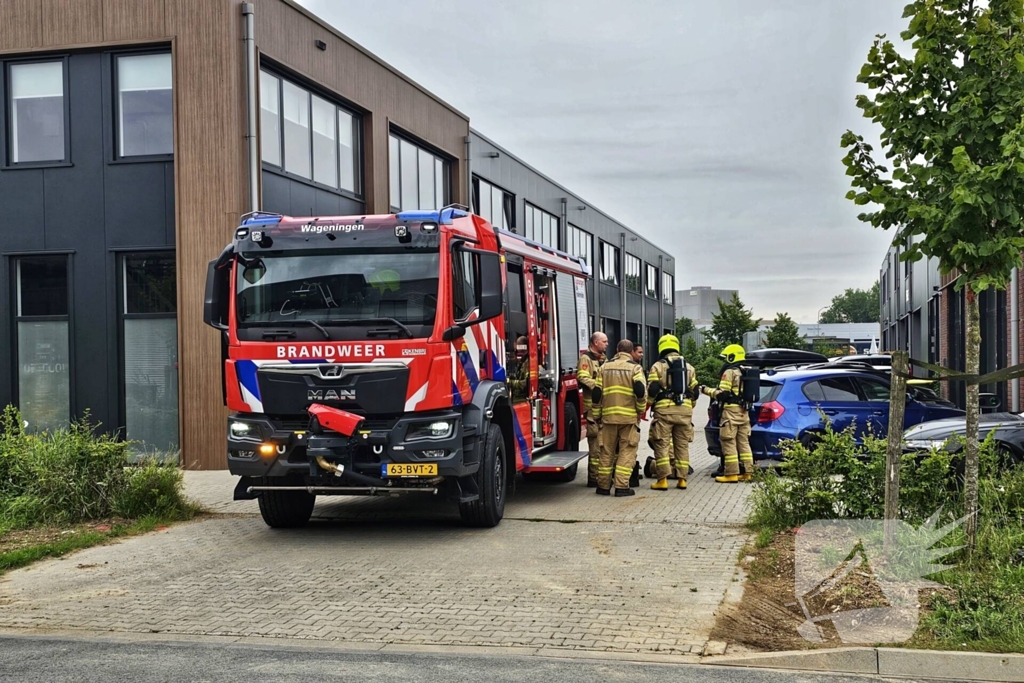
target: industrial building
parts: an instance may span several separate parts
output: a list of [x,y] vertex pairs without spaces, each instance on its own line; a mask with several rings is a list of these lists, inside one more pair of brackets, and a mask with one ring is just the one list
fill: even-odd
[[689,318],[697,328],[709,327],[712,323],[713,316],[719,313],[719,301],[730,302],[733,296],[738,294],[738,290],[716,289],[706,286],[697,286],[686,290],[676,291],[675,296],[675,318]]
[[590,288],[597,325],[615,339],[622,335],[651,338],[672,327],[673,261],[667,254],[470,129],[468,116],[442,101],[291,0],[0,0],[0,203],[4,208],[0,245],[0,369],[0,404],[17,404],[32,429],[56,428],[86,414],[149,451],[178,453],[187,468],[224,468],[225,410],[220,385],[221,346],[217,333],[201,323],[206,264],[229,242],[240,215],[255,209],[296,215],[367,214],[471,204],[497,224],[586,257],[601,281]]

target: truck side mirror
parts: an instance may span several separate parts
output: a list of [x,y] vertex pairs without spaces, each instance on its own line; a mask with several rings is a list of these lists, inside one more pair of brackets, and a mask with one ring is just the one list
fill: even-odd
[[480,288],[479,297],[479,315],[477,320],[481,321],[495,318],[503,313],[503,301],[502,266],[499,254],[492,252],[477,252],[479,259]]
[[[229,246],[219,258],[209,262],[205,288],[203,317],[204,323],[219,330],[228,330],[228,305],[230,294],[230,276],[231,272]],[[229,254],[226,259],[225,254]]]

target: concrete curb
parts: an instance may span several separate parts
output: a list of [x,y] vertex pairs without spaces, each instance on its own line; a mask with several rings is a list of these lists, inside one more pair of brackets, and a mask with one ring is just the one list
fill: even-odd
[[944,679],[959,681],[989,681],[1010,683],[1024,681],[1024,655],[860,647],[751,654],[732,657],[706,657],[701,660],[703,664],[726,666],[875,675],[893,678]]

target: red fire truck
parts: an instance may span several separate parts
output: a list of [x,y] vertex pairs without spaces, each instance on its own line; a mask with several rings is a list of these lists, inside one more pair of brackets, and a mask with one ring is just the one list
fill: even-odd
[[223,334],[223,390],[228,409],[227,456],[229,470],[239,477],[235,499],[257,499],[265,523],[276,528],[306,524],[318,495],[445,495],[458,505],[464,522],[481,528],[497,526],[520,471],[527,477],[571,481],[585,452],[579,451],[582,410],[575,372],[580,351],[587,346],[589,316],[586,293],[587,267],[580,259],[491,226],[486,220],[457,208],[386,215],[296,218],[264,213],[246,214],[228,246],[209,266],[203,320]]

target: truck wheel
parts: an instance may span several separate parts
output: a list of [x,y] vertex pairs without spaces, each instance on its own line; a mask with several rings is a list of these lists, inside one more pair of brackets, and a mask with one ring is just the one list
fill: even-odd
[[460,505],[460,514],[463,522],[472,527],[489,528],[496,526],[502,519],[504,509],[507,485],[506,457],[504,438],[499,427],[493,424],[488,427],[482,446],[482,457],[479,470],[476,475],[479,496],[478,500]]
[[259,507],[261,515],[266,524],[273,528],[295,528],[304,526],[310,519],[314,507],[316,496],[305,491],[264,491],[258,497]]

